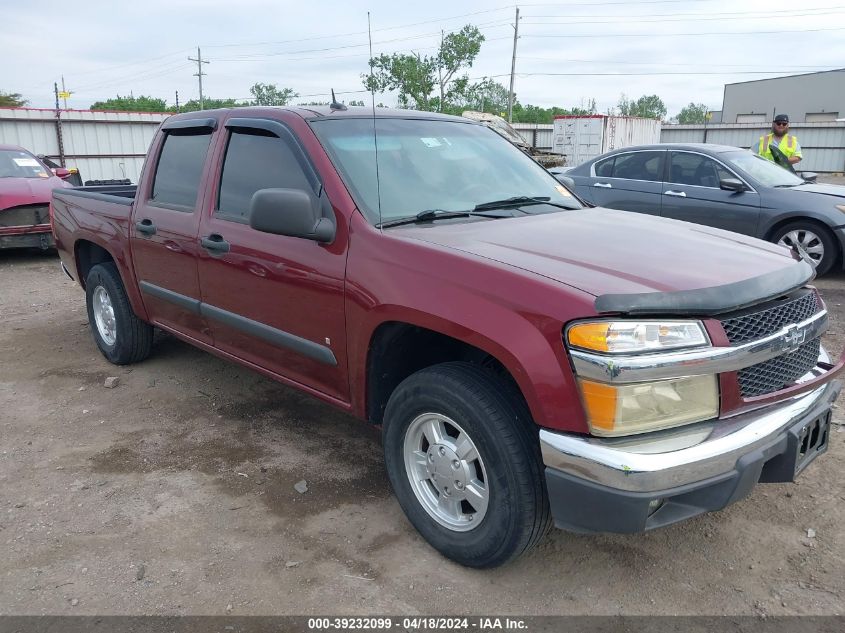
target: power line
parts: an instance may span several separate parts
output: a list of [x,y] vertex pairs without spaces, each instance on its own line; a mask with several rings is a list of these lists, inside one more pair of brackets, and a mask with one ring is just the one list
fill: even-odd
[[[706,16],[732,16],[751,15],[770,16],[773,14],[788,14],[807,11],[827,11],[829,10],[838,11],[845,8],[843,5],[832,5],[834,6],[814,7],[806,7],[777,10],[755,11],[721,12],[723,11],[700,13],[686,13],[680,14],[676,12],[668,13],[644,14],[618,14],[610,16],[607,14],[599,14],[577,15],[568,14],[542,15],[527,15],[526,18],[563,18],[567,19],[612,17],[617,18],[665,17],[683,17]],[[782,17],[791,17],[787,15]]]
[[[283,44],[334,38],[361,35],[367,35],[368,31],[358,31],[341,34],[318,36],[289,40],[238,44],[234,43],[228,44],[207,45],[206,48],[239,47],[244,47]],[[511,9],[515,5],[507,5],[507,6],[447,17],[388,27],[373,29],[373,32],[377,32],[401,29],[427,24],[444,22],[456,19]]]
[[[281,51],[265,53],[253,53],[241,55],[229,58],[215,58],[215,61],[232,61],[281,56],[293,54],[304,54],[316,52],[329,52],[339,50],[343,50],[369,47],[368,43],[354,44],[335,46],[325,48],[297,50],[291,51]],[[440,36],[440,32],[433,32],[424,34],[412,35],[372,43],[374,45],[380,45],[417,39],[421,39]],[[509,20],[502,23],[497,22],[488,24],[478,30],[482,31],[510,25]],[[492,41],[499,38],[489,38],[485,41]]]
[[[638,20],[626,19],[622,22],[615,20],[604,20],[574,21],[564,16],[544,16],[547,17],[564,18],[566,22],[551,22],[547,21],[527,22],[523,24],[534,25],[542,25],[563,24],[570,26],[600,24],[638,24],[642,23],[649,24],[668,22],[707,21],[735,21],[739,19],[749,20],[782,19],[786,18],[815,17],[820,17],[832,15],[841,15],[845,10],[831,12],[807,14],[798,14],[786,16],[777,15],[775,16],[750,16],[746,18],[728,17],[697,17],[690,19],[683,17],[677,19],[669,18],[663,18],[655,20]],[[534,17],[545,17],[543,16],[531,16]],[[625,16],[617,16],[621,18]]]
[[834,28],[803,29],[795,30],[750,31],[740,32],[709,32],[687,33],[649,33],[635,34],[621,33],[599,34],[528,34],[523,37],[542,38],[594,38],[592,39],[612,37],[614,38],[621,37],[685,37],[715,35],[721,36],[744,35],[763,35],[772,34],[795,33],[824,32],[843,31],[845,29],[840,27]]

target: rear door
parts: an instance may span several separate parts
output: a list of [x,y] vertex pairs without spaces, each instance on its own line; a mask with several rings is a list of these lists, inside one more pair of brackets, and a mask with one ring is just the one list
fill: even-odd
[[332,244],[256,231],[249,226],[248,215],[251,196],[260,189],[277,188],[306,190],[330,204],[312,164],[287,126],[277,120],[234,118],[226,121],[226,150],[213,178],[215,197],[208,202],[200,230],[201,251],[199,270],[203,307],[212,327],[216,347],[259,367],[343,401],[349,401],[349,388],[346,376],[346,342],[344,300],[346,249],[345,231]]
[[213,118],[178,120],[163,125],[162,132],[150,152],[148,169],[153,169],[152,176],[144,179],[137,193],[130,234],[130,245],[136,274],[146,310],[152,322],[206,344],[212,343],[211,331],[199,311],[200,293],[197,263],[199,252],[197,241],[200,213],[204,192],[200,186],[206,170],[210,169],[208,158],[216,122]]
[[655,215],[659,215],[662,189],[662,177],[666,150],[638,150],[614,155],[596,162],[593,166],[589,183],[590,199],[598,206]]
[[749,186],[748,191],[738,192],[719,189],[719,181],[724,178],[742,179],[722,163],[707,155],[685,151],[671,151],[662,200],[661,216],[729,230],[748,235],[755,235],[760,212],[760,195]]

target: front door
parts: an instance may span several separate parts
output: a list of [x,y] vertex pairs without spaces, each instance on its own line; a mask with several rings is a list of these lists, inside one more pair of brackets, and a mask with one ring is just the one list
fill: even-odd
[[175,122],[178,126],[163,125],[163,133],[150,151],[147,169],[156,169],[152,178],[147,178],[145,190],[138,189],[134,212],[129,229],[132,256],[145,308],[151,321],[156,324],[207,344],[212,342],[210,329],[199,311],[200,293],[197,264],[199,251],[197,240],[200,212],[204,193],[201,189],[212,137],[213,121],[206,118],[197,122],[182,120]]
[[667,180],[664,189],[662,203],[662,216],[728,230],[749,235],[755,235],[759,216],[760,195],[753,191],[736,192],[720,189],[719,181],[725,178],[738,179],[737,175],[712,158],[699,153],[671,151]]
[[201,246],[199,273],[204,313],[208,315],[217,348],[290,380],[343,401],[349,401],[349,388],[346,376],[346,344],[344,302],[346,241],[339,238],[329,246],[315,241],[259,232],[249,227],[248,214],[252,195],[258,190],[270,188],[301,189],[318,196],[323,190],[310,162],[281,122],[255,119],[230,119],[226,125],[227,145],[216,175],[216,196],[203,214],[199,235]]

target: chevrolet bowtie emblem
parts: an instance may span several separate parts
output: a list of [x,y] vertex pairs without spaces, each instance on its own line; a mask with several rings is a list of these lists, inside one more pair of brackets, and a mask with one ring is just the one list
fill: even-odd
[[805,329],[801,328],[797,325],[793,325],[788,328],[786,333],[782,339],[782,345],[784,350],[790,352],[796,352],[805,341],[807,333]]

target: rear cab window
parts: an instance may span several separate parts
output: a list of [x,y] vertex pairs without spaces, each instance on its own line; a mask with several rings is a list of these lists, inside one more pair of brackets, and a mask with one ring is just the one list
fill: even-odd
[[200,182],[211,138],[211,130],[207,128],[187,128],[167,132],[160,152],[152,187],[152,191],[149,203],[156,206],[192,213],[196,205]]

